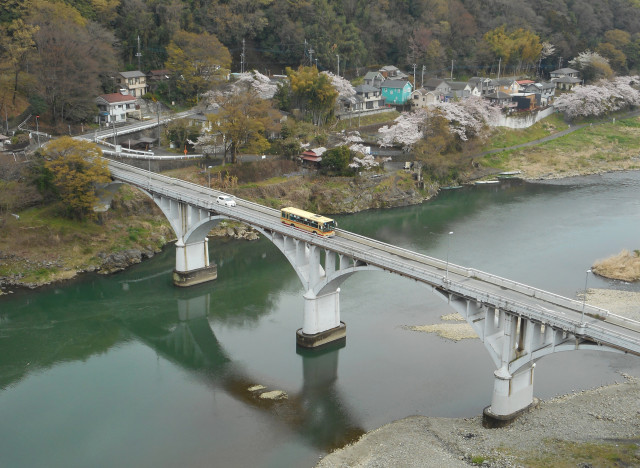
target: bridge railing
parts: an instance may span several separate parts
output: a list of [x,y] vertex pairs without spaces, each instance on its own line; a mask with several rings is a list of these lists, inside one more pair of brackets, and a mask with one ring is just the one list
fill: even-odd
[[[340,236],[350,238],[364,244],[372,246],[397,255],[442,269],[447,270],[451,273],[488,282],[494,285],[507,288],[532,297],[542,299],[548,302],[564,307],[575,310],[582,310],[583,303],[566,297],[485,272],[473,268],[465,267],[421,254],[402,248],[346,231],[340,230],[336,230]],[[608,310],[590,305],[585,305],[585,310],[587,310],[592,314],[596,314],[604,318],[610,314]]]

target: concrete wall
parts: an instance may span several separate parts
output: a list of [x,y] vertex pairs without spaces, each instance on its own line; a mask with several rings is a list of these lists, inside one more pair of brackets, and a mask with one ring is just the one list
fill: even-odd
[[555,111],[555,108],[552,106],[545,109],[515,116],[509,116],[501,115],[497,122],[490,124],[492,126],[500,126],[515,129],[521,129],[530,127],[540,120],[549,116]]

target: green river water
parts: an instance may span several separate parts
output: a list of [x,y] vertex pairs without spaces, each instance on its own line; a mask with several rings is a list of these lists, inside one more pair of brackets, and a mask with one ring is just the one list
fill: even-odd
[[[276,248],[267,241],[210,240],[210,258],[218,264],[218,281],[184,290],[170,284],[175,253],[171,246],[151,260],[113,276],[86,275],[72,282],[0,297],[0,467],[311,467],[325,454],[388,422],[415,414],[444,417],[475,417],[490,403],[494,368],[487,352],[477,339],[452,342],[434,335],[410,331],[406,326],[439,323],[441,315],[451,313],[445,303],[414,282],[383,272],[363,272],[348,279],[341,288],[341,318],[347,325],[346,345],[319,353],[296,350],[295,332],[302,324],[303,291],[294,271]],[[507,179],[499,184],[444,191],[436,199],[418,206],[337,217],[340,227],[390,243],[572,297],[584,289],[585,273],[594,260],[628,249],[640,249],[640,173],[632,171],[535,185]],[[582,352],[553,354],[537,362],[534,394],[541,398],[622,380],[618,372],[640,375],[639,358],[608,353]],[[287,392],[287,400],[261,400],[249,388],[254,385]],[[640,290],[640,286],[590,277],[588,287]]]

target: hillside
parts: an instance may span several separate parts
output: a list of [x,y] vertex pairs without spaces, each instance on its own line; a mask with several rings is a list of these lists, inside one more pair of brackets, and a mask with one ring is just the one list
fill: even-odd
[[[117,71],[167,69],[171,79],[154,90],[167,103],[197,102],[199,94],[211,87],[211,75],[255,69],[267,75],[285,74],[285,68],[311,64],[357,81],[369,70],[393,64],[421,83],[431,77],[449,77],[460,80],[479,75],[491,77],[521,75],[548,77],[549,71],[568,65],[577,55],[590,49],[606,59],[607,65],[581,69],[585,82],[604,73],[632,74],[640,65],[640,4],[631,0],[559,0],[552,2],[447,0],[383,1],[294,0],[191,1],[181,0],[66,0],[57,3],[44,0],[9,0],[0,7],[0,64],[0,111],[15,125],[22,106],[15,106],[14,92],[29,101],[31,114],[41,114],[42,123],[53,131],[66,131],[68,125],[91,122],[95,113],[94,96],[118,90],[112,74]],[[186,71],[196,73],[191,81]]]

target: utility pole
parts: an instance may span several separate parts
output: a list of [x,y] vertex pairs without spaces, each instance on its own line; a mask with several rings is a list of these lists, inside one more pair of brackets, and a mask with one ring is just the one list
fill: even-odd
[[500,57],[499,62],[498,73],[497,78],[499,81],[500,77],[500,73],[501,63],[501,59]]
[[560,69],[562,64],[562,59],[563,61],[562,57],[559,57],[558,68],[559,69]]
[[[315,52],[313,48],[310,47],[308,51],[309,52],[310,64],[312,67],[313,63],[313,53]],[[317,62],[317,59],[316,60]]]
[[414,90],[416,87],[416,69],[417,65],[415,63],[411,66],[413,66],[413,74],[414,82],[413,80]]
[[451,69],[450,80],[453,81],[453,70],[454,62],[452,59],[451,64]]
[[245,61],[245,40],[243,37],[242,44],[241,63],[241,73],[244,73]]
[[137,53],[135,54],[137,58],[138,64],[138,71],[141,71],[141,57],[142,55],[140,51],[140,38],[138,34],[137,39]]
[[340,76],[340,59],[339,54],[336,54],[337,60],[337,76]]
[[424,75],[426,68],[426,66],[424,65],[422,66],[421,83],[421,88],[425,87],[424,86]]

